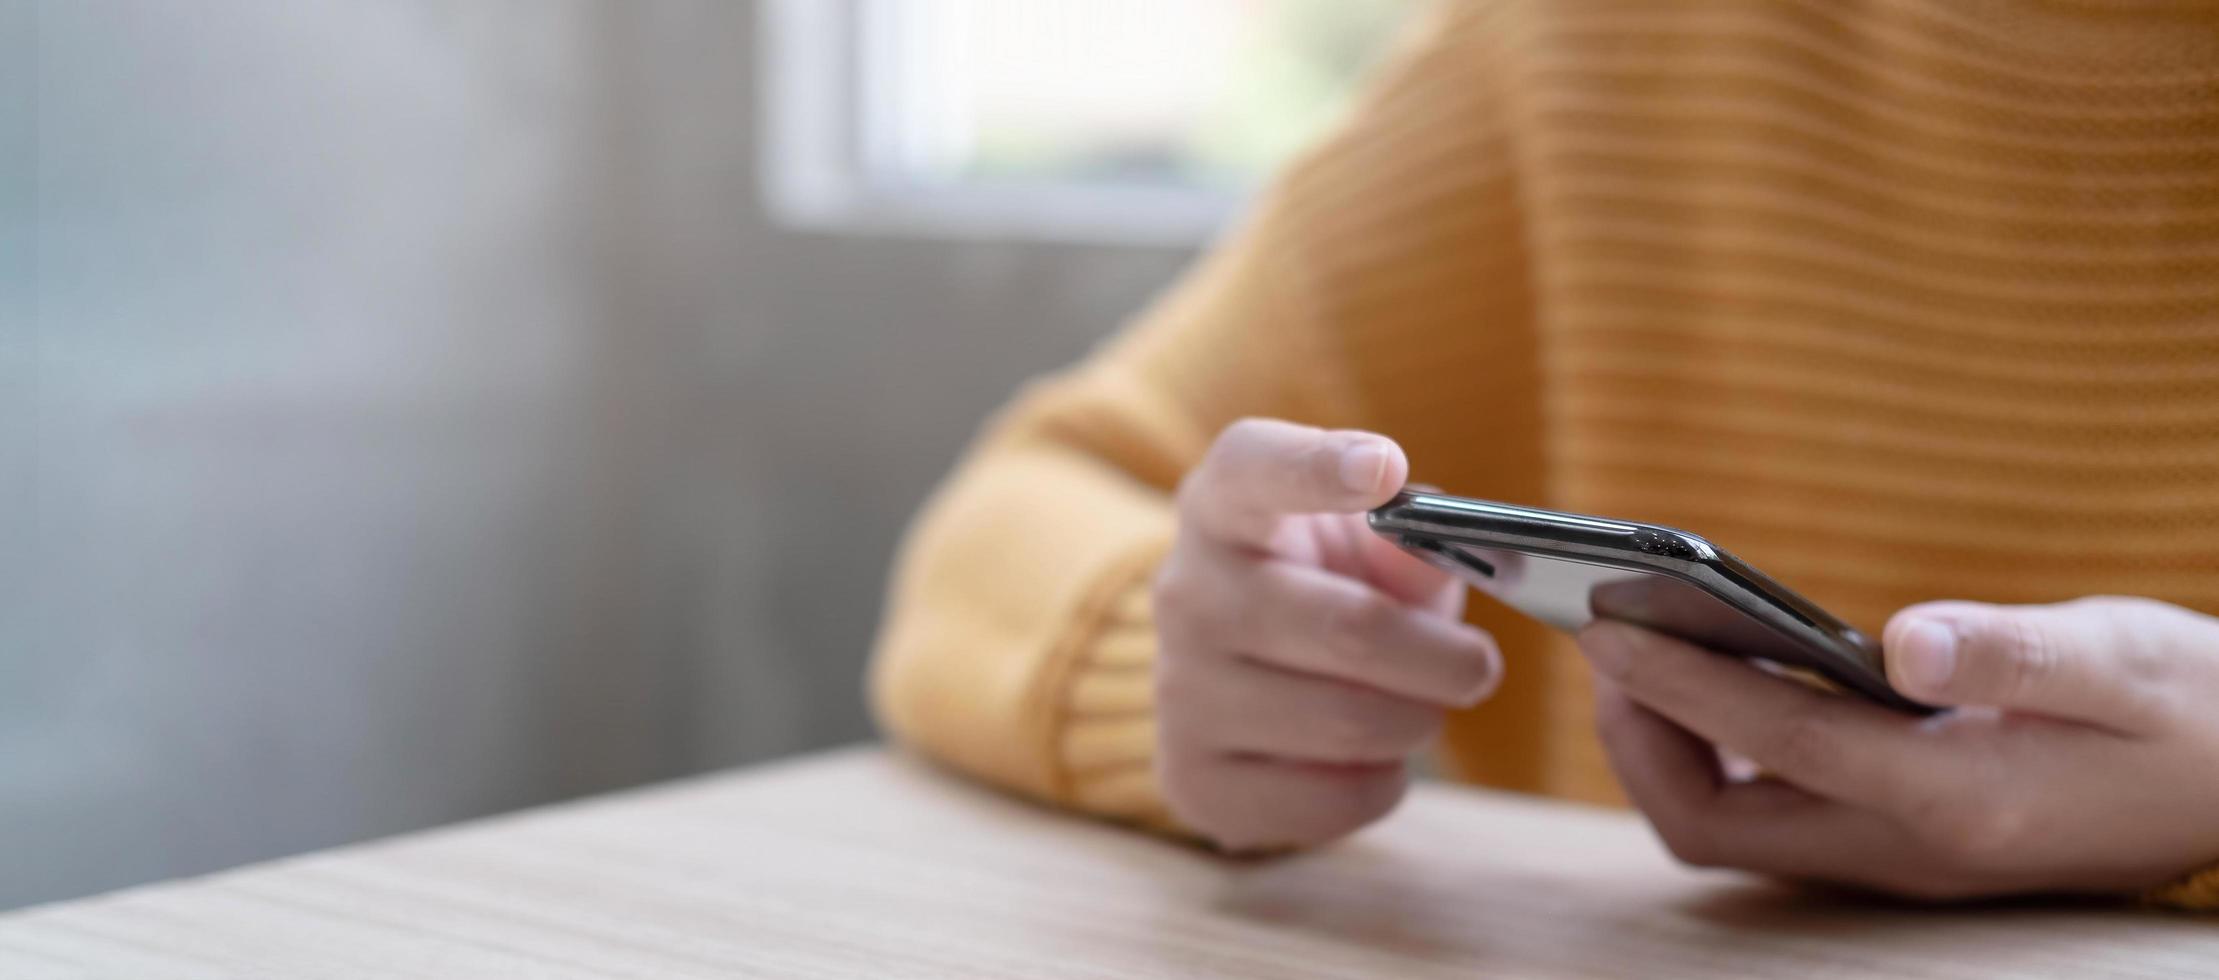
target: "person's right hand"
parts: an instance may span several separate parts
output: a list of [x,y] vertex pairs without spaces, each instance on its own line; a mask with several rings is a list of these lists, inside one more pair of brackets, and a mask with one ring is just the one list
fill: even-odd
[[1460,620],[1464,589],[1457,581],[1371,533],[1364,512],[1392,498],[1409,470],[1402,449],[1384,436],[1250,418],[1229,426],[1178,490],[1178,540],[1156,579],[1158,776],[1174,817],[1224,848],[1246,850],[1319,843],[1348,833],[1390,812],[1406,788],[1405,760],[1434,737],[1448,708],[1474,705],[1493,691],[1502,669],[1492,638]]

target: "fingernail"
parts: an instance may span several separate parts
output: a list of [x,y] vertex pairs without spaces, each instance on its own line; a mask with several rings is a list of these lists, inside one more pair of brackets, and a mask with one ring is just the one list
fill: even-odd
[[1944,624],[1930,620],[1915,622],[1903,631],[1900,650],[1895,654],[1899,659],[1904,680],[1916,691],[1937,692],[1947,685],[1957,666],[1957,638],[1955,632]]
[[1388,463],[1388,450],[1375,440],[1365,440],[1344,450],[1340,462],[1340,478],[1347,489],[1358,492],[1369,492],[1377,489],[1385,473]]

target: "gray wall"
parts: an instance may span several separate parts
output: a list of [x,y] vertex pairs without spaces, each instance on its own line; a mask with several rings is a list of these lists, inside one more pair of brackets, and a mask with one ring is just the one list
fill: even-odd
[[1025,376],[1076,356],[1176,273],[1180,252],[801,235],[770,227],[755,194],[753,5],[712,0],[222,0],[0,0],[0,649],[0,906],[57,898],[868,736],[858,680],[898,529],[985,413]]

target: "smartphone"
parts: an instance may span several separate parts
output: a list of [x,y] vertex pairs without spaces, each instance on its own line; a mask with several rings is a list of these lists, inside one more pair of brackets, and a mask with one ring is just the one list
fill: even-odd
[[1937,710],[1902,696],[1887,683],[1879,643],[1724,550],[1695,535],[1668,527],[1558,512],[1408,489],[1368,515],[1373,531],[1526,615],[1570,633],[1599,617],[1640,625],[1718,652],[1749,659],[1789,674],[1803,673],[1896,710],[1924,714]]

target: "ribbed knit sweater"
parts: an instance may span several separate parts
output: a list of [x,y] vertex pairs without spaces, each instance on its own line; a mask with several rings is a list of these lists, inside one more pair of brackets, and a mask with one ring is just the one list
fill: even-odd
[[[1173,530],[1168,491],[1226,423],[1249,415],[1379,431],[1402,442],[1418,480],[1470,495],[1686,527],[1722,544],[1871,633],[1899,606],[1941,596],[2027,603],[2122,592],[2219,612],[2219,6],[2163,0],[1724,0],[1682,5],[1635,0],[1466,0],[1429,18],[1336,132],[1282,174],[1244,225],[1147,314],[1083,363],[1029,388],[993,423],[921,518],[904,551],[874,668],[874,701],[889,730],[957,768],[1057,804],[1150,824],[1167,820],[1153,779],[1148,579]],[[1560,637],[1478,598],[1470,615],[1502,643],[1508,679],[1494,700],[1451,719],[1443,755],[1456,775],[1498,786],[1598,801],[1617,797],[1592,728],[1584,669]]]

